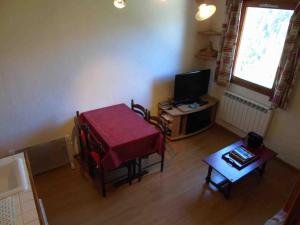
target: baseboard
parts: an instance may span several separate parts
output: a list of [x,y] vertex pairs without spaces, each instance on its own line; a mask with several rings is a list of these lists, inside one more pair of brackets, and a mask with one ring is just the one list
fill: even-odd
[[295,172],[299,173],[300,176],[300,169],[299,169],[293,165],[289,163],[283,159],[278,156],[275,158],[283,164],[290,168],[290,169],[295,170]]
[[238,136],[243,138],[243,137],[247,136],[247,133],[231,125],[220,119],[218,119],[216,120],[216,124],[217,124],[222,127],[225,128],[225,129],[230,131]]

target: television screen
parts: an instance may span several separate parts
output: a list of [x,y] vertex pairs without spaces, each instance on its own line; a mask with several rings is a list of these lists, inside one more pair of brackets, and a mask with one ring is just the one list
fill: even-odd
[[210,70],[200,70],[202,71],[198,71],[185,74],[176,75],[175,80],[174,99],[176,100],[188,98],[192,98],[199,97],[203,95],[207,94],[209,82],[210,72]]

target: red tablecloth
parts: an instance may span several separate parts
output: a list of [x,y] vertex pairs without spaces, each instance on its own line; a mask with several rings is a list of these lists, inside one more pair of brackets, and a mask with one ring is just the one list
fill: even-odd
[[165,145],[163,137],[159,131],[153,126],[147,122],[124,104],[120,104],[112,106],[94,110],[82,113],[80,117],[83,122],[87,123],[91,131],[96,138],[103,143],[106,153],[102,161],[103,169],[110,170],[115,169],[124,163],[137,158],[148,154],[158,152],[156,153],[162,154],[165,150]]

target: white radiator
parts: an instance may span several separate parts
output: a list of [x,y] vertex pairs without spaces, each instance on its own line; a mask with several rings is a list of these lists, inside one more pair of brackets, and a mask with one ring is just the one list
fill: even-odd
[[73,149],[71,139],[69,135],[66,135],[65,137],[53,140],[45,143],[39,144],[25,148],[26,149],[12,150],[9,152],[12,154],[16,154],[20,152],[27,151],[30,164],[33,175],[37,175],[54,169],[65,165],[70,163],[71,168],[75,169],[74,159],[73,154],[74,156]]
[[258,103],[254,101],[238,95],[229,91],[225,91],[221,102],[220,115],[221,119],[227,123],[242,131],[246,133],[253,131],[263,136],[265,135],[268,126],[271,119],[272,113],[271,108]]

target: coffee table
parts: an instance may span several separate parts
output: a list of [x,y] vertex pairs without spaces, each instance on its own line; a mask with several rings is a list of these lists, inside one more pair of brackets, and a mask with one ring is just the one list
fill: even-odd
[[[223,155],[236,148],[243,145],[245,146],[247,144],[242,140],[237,142],[214,153],[202,160],[209,166],[206,181],[209,184],[211,184],[224,194],[224,198],[229,199],[232,186],[234,184],[240,180],[254,171],[258,171],[261,176],[263,175],[267,162],[276,156],[278,154],[273,151],[263,146],[257,149],[252,149],[252,151],[255,150],[258,159],[240,170],[234,167],[223,159],[222,158]],[[214,182],[211,176],[213,170],[217,171],[224,178],[219,182]]]

